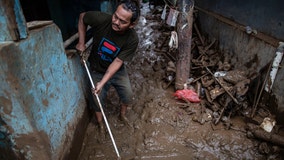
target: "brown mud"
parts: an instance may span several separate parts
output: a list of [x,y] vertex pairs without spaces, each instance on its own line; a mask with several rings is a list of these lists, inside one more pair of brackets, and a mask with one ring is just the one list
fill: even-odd
[[[164,82],[165,72],[162,66],[167,60],[155,52],[161,33],[158,29],[162,25],[160,21],[153,20],[155,16],[145,3],[142,9],[142,16],[139,23],[136,28],[140,37],[140,42],[137,54],[132,62],[130,62],[127,66],[135,96],[134,102],[132,106],[128,108],[127,116],[130,122],[130,126],[125,125],[118,119],[119,111],[119,100],[114,88],[110,90],[105,111],[112,133],[122,159],[150,159],[165,160],[174,159],[178,160],[199,159],[277,159],[277,155],[261,153],[259,149],[261,142],[253,138],[248,138],[245,128],[246,124],[243,117],[239,116],[235,116],[230,119],[230,127],[220,123],[217,125],[212,124],[211,117],[209,109],[205,108],[201,109],[199,105],[193,103],[186,107],[181,107],[180,102],[173,97],[174,90],[172,85],[165,89],[162,87]],[[78,159],[83,160],[89,160],[93,159],[100,160],[112,160],[118,158],[108,133],[106,134],[106,138],[103,142],[100,138],[95,118],[94,116],[92,121],[89,125],[87,130],[81,152]],[[195,118],[200,116],[201,110],[205,110],[202,123]]]

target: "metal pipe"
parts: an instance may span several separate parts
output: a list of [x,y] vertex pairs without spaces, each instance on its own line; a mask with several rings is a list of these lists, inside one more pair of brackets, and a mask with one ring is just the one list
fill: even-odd
[[256,103],[254,104],[252,112],[251,117],[254,117],[254,115],[258,105],[260,99],[263,91],[265,87],[265,85],[267,81],[269,76],[269,72],[271,69],[273,62],[271,61],[267,72],[263,83],[260,91],[258,95],[258,97]]
[[64,40],[63,46],[64,44],[64,48],[66,48],[77,39],[78,39],[79,36],[77,32],[76,34],[75,34],[65,41]]
[[277,50],[272,66],[270,73],[270,80],[266,82],[265,91],[270,92],[274,83],[276,76],[278,71],[279,65],[283,57],[284,51],[284,44],[283,42],[279,42],[279,48],[278,46]]
[[219,80],[219,79],[215,77],[213,73],[212,73],[208,67],[205,67],[206,69],[212,76],[219,84],[225,91],[233,100],[236,104],[239,104],[238,100],[231,94]]
[[[122,159],[121,158],[119,153],[115,142],[110,128],[107,119],[103,110],[103,108],[100,101],[98,94],[95,93],[95,96],[99,105],[99,107],[103,116],[104,120],[106,125],[111,139],[116,153],[118,157],[118,159]],[[87,65],[85,60],[83,58],[83,62],[86,70],[93,89],[95,88],[95,86],[93,82],[92,78]],[[93,91],[92,93],[94,94]]]
[[[64,48],[66,48],[76,40],[80,37],[79,36],[78,32],[76,33],[66,40],[65,40],[63,44]],[[88,32],[91,28],[89,25],[87,28],[87,30]]]

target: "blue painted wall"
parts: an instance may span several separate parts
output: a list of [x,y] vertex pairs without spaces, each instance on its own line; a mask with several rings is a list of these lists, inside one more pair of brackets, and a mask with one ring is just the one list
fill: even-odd
[[[85,85],[84,71],[78,58],[72,59],[68,59],[64,51],[61,33],[56,25],[52,24],[29,32],[29,38],[16,42],[9,42],[0,44],[0,116],[7,125],[1,127],[7,134],[11,135],[11,141],[18,147],[28,145],[32,146],[34,142],[28,142],[25,144],[21,138],[34,134],[38,137],[45,137],[47,144],[43,144],[45,150],[49,150],[51,155],[47,155],[55,159],[62,154],[63,150],[71,146],[66,145],[67,140],[73,139],[74,130],[77,122],[82,117],[86,104],[84,95]],[[21,139],[21,145],[16,142]]]
[[0,3],[0,22],[1,26],[0,33],[0,42],[17,40],[26,38],[27,37],[27,33],[26,22],[22,13],[22,11],[19,0],[14,0],[10,1],[6,0],[1,0]]
[[[1,159],[15,159],[11,157],[19,158],[23,156],[27,159],[58,159],[68,152],[71,147],[72,142],[78,122],[82,119],[86,106],[85,92],[86,90],[86,78],[78,56],[72,59],[68,59],[65,53],[61,31],[55,24],[51,24],[30,30],[27,37],[20,37],[22,40],[15,41],[9,40],[10,34],[1,34],[0,54],[0,145]],[[18,2],[14,8],[16,22],[26,22]],[[6,17],[0,21],[0,26],[8,26],[0,28],[0,33],[9,33],[7,30],[10,24]],[[19,31],[27,31],[26,23],[17,26]],[[5,14],[5,10],[7,6],[0,6],[0,13]]]

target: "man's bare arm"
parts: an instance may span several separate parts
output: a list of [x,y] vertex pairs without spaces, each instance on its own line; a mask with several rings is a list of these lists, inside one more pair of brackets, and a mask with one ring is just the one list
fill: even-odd
[[79,40],[77,46],[76,44],[76,49],[80,51],[84,51],[86,49],[85,42],[86,32],[87,26],[84,24],[83,19],[83,18],[85,14],[85,12],[84,12],[80,14],[79,19],[78,26],[78,30]]
[[123,64],[123,61],[121,59],[117,58],[115,58],[115,60],[111,63],[103,77],[101,81],[97,83],[95,91],[96,93],[100,92],[102,88],[109,79],[118,71]]

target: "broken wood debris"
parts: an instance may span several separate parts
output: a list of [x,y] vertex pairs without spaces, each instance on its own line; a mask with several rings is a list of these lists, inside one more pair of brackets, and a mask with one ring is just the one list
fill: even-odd
[[[260,91],[255,91],[254,100],[250,97],[249,93],[251,85],[254,79],[259,77],[259,73],[247,73],[247,72],[234,67],[230,60],[232,54],[227,50],[220,51],[218,47],[218,39],[210,39],[203,35],[200,31],[197,21],[198,19],[196,15],[194,17],[192,32],[192,37],[190,43],[191,48],[190,49],[191,56],[190,63],[190,71],[188,79],[185,85],[189,88],[194,89],[201,99],[201,103],[181,102],[177,102],[177,106],[185,111],[187,114],[192,116],[192,120],[201,124],[202,125],[207,122],[211,124],[213,131],[221,127],[221,129],[230,129],[241,132],[251,132],[257,138],[274,143],[277,145],[283,146],[282,142],[276,140],[280,138],[284,139],[275,133],[268,138],[263,137],[264,130],[260,128],[254,132],[234,126],[230,120],[234,115],[241,115],[253,122],[258,126],[260,126],[260,122],[256,122],[256,119],[261,122],[265,117],[270,116],[269,111],[263,109],[263,107],[256,107],[260,103],[261,93],[257,93]],[[161,68],[165,73],[163,80],[165,81],[164,90],[171,86],[174,87],[175,85],[178,55],[180,51],[179,49],[173,49],[167,46],[172,31],[177,28],[169,27],[161,23],[159,30],[163,32],[159,38],[159,44],[155,47],[154,51],[165,58],[166,66]],[[223,126],[218,124],[222,122]],[[198,12],[193,13],[198,15]]]
[[[247,94],[250,81],[249,76],[245,71],[241,71],[237,69],[234,69],[232,64],[230,64],[230,53],[226,51],[221,52],[217,47],[218,39],[206,39],[201,33],[196,21],[197,20],[196,15],[194,15],[193,24],[191,47],[191,64],[188,64],[191,66],[190,77],[194,79],[185,83],[190,88],[195,88],[196,93],[207,101],[203,104],[210,109],[214,108],[215,115],[219,115],[219,117],[215,116],[214,121],[216,125],[222,117],[222,116],[233,115],[237,114],[237,111],[247,107]],[[166,58],[168,63],[165,68],[165,84],[163,88],[166,89],[170,86],[173,85],[176,80],[176,73],[177,69],[176,66],[179,49],[171,49],[167,44],[170,37],[170,33],[176,28],[169,28],[162,25],[160,30],[165,32],[158,39],[162,42],[154,51],[161,54]],[[194,14],[198,14],[198,12],[194,12]]]
[[259,126],[251,123],[249,123],[247,124],[248,128],[248,131],[252,133],[254,137],[255,137],[262,140],[272,143],[276,145],[278,145],[282,147],[284,147],[284,137],[277,134],[278,133],[273,132],[269,133],[260,128]]

